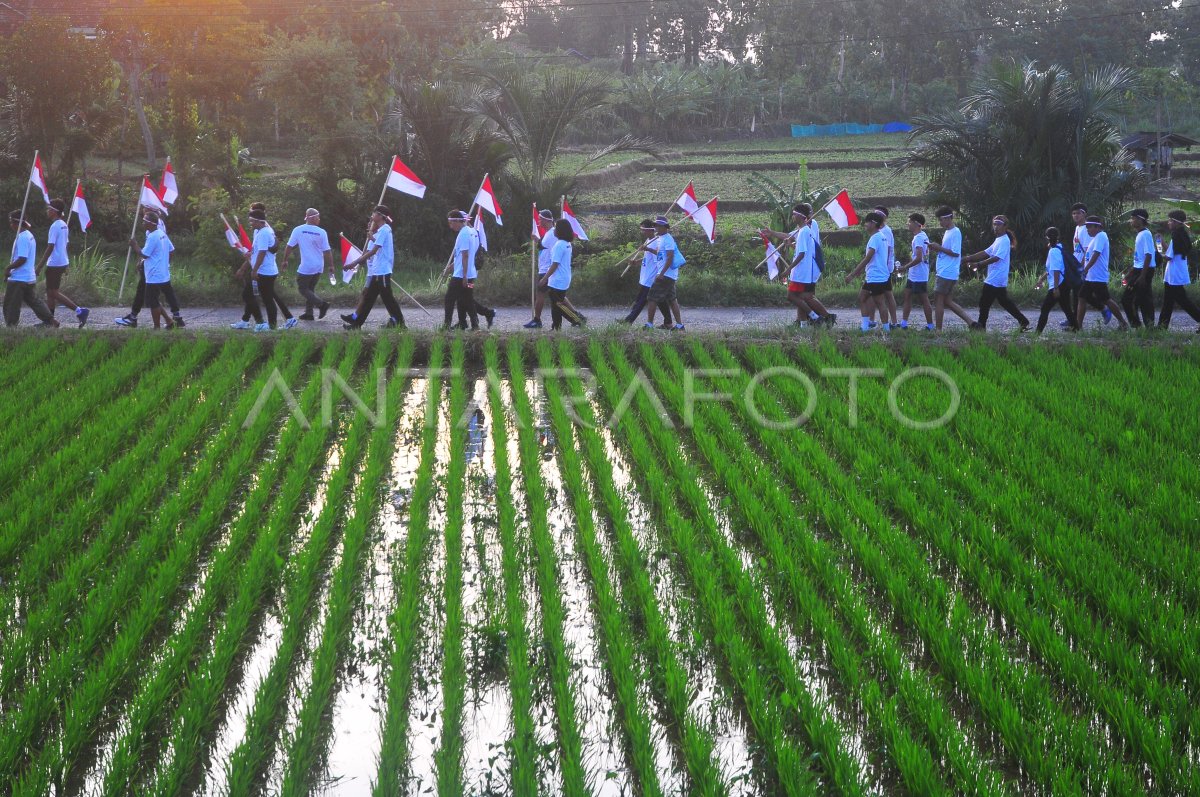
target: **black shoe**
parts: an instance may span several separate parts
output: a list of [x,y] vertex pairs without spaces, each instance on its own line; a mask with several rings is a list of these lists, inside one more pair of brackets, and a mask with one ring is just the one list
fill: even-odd
[[491,309],[486,316],[487,328],[492,328],[496,315],[496,311],[493,309]]
[[588,318],[580,312],[578,323],[574,325],[580,327],[585,327],[587,323]]
[[974,321],[969,324],[969,329],[979,331],[985,330],[985,326],[977,321]]
[[1024,333],[1030,330],[1033,326],[1029,323],[1024,323],[1026,324],[1021,325],[1018,331],[1020,333]]
[[349,331],[353,331],[358,330],[362,327],[353,323],[347,322],[343,324],[343,329]]
[[357,325],[357,320],[353,314],[342,314],[340,317],[346,324]]
[[665,330],[669,330],[673,329],[673,325],[669,320],[667,322],[658,326],[659,329]]
[[305,313],[297,316],[298,320],[305,321],[311,321],[316,319],[311,314]]
[[325,301],[318,309],[318,318],[323,319],[326,315],[330,307],[329,303]]
[[182,328],[186,326],[184,320],[180,314],[173,314],[173,323],[175,327]]

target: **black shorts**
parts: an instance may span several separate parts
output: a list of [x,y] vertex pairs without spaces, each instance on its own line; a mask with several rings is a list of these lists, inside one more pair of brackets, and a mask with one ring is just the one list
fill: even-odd
[[869,296],[878,296],[892,291],[892,286],[889,280],[884,282],[867,282],[863,284],[862,288]]
[[145,295],[144,306],[152,309],[157,308],[161,309],[162,307],[159,297],[161,294],[170,289],[170,281],[163,283],[146,283],[145,288]]
[[1111,297],[1107,284],[1100,282],[1085,282],[1080,290],[1079,297],[1098,309],[1104,308]]
[[68,270],[68,266],[45,266],[46,284],[47,290],[57,290],[61,287],[62,280]]
[[906,284],[906,289],[912,294],[924,294],[928,293],[928,281],[914,281],[910,279]]

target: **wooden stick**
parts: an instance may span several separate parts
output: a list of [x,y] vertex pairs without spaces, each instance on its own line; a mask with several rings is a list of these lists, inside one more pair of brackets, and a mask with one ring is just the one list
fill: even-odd
[[[27,204],[31,188],[31,175],[27,175],[27,180],[26,189],[22,205],[17,233],[18,237],[24,231],[25,219]],[[35,154],[34,163],[37,163],[39,151],[35,149]],[[16,240],[14,240],[13,249],[15,255]]]
[[631,261],[622,272],[620,276],[623,277],[633,265],[632,258],[640,252],[644,251],[644,247],[648,247],[652,243],[660,239],[662,235],[657,235],[638,247],[635,251],[621,261],[620,261],[615,265],[619,265],[627,261]]
[[[135,204],[135,211],[130,236],[131,241],[135,238],[137,224],[140,214],[141,207],[140,196],[141,185],[144,185],[149,175],[144,173],[143,178],[143,183],[139,185],[138,192],[138,200]],[[131,257],[133,249],[131,244],[127,249],[127,256],[125,262],[122,278],[118,294],[118,301],[121,301],[124,287],[126,282],[128,267]]]

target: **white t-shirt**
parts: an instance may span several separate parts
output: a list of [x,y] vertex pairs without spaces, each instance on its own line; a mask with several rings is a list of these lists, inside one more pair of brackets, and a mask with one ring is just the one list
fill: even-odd
[[276,243],[274,231],[267,225],[254,232],[252,243],[251,264],[252,268],[258,261],[259,253],[264,253],[262,261],[258,271],[258,276],[278,276],[278,269],[275,254],[269,251]]
[[643,256],[639,280],[639,285],[643,287],[652,287],[657,276],[658,268],[658,250],[656,246],[650,246]]
[[553,229],[550,229],[541,237],[541,247],[538,259],[538,271],[539,275],[543,275],[549,270],[552,260],[551,252],[554,246],[558,241]]
[[7,280],[14,282],[32,283],[36,282],[35,266],[36,248],[36,240],[31,230],[23,230],[15,239],[10,263],[15,262],[24,256],[25,262],[11,273]]
[[389,275],[393,272],[395,255],[393,241],[393,234],[390,225],[382,224],[370,238],[367,244],[368,251],[378,247],[378,251],[368,260],[368,277]]
[[1137,235],[1135,241],[1133,267],[1136,269],[1142,269],[1146,261],[1146,257],[1149,256],[1150,267],[1154,268],[1156,263],[1155,258],[1155,246],[1152,233],[1147,229],[1143,229]]
[[62,219],[58,219],[50,225],[47,241],[49,245],[53,245],[54,249],[47,262],[47,267],[64,267],[69,265],[68,248],[69,231],[66,222]]
[[962,242],[962,234],[959,228],[955,227],[945,231],[940,246],[958,254],[953,256],[942,252],[938,252],[935,264],[935,271],[938,278],[950,280],[958,280],[960,273]]
[[670,252],[674,252],[674,257],[670,266],[663,276],[677,281],[679,269],[686,262],[673,237],[670,233],[665,233],[659,239],[657,271],[661,271],[665,264]]
[[928,245],[929,239],[927,234],[923,229],[912,238],[912,258],[921,257],[921,262],[911,267],[908,272],[908,281],[913,282],[927,282],[929,278],[929,256]]
[[1108,283],[1109,279],[1109,267],[1110,247],[1107,235],[1102,229],[1089,243],[1082,266],[1086,269],[1092,258],[1094,253],[1098,254],[1095,264],[1087,273],[1085,277],[1086,282]]
[[887,252],[886,256],[889,274],[894,271],[895,261],[894,255],[895,249],[894,234],[889,225],[885,224],[879,231],[883,236],[886,243]]
[[1077,259],[1081,264],[1086,265],[1085,256],[1093,236],[1087,232],[1086,225],[1080,225],[1075,228],[1074,241],[1074,253]]
[[[475,261],[479,243],[478,238],[470,227],[464,226],[457,236],[454,248],[453,259],[453,277],[471,280],[477,277]],[[462,255],[463,251],[468,254],[466,273],[464,274]]]
[[549,288],[565,291],[569,288],[572,277],[571,263],[573,248],[570,242],[559,240],[555,244],[551,254],[551,263],[558,263],[558,267],[550,277],[547,284]]
[[815,246],[811,231],[807,226],[799,229],[796,239],[793,261],[795,264],[791,270],[790,281],[800,283],[815,283],[817,278],[817,271],[815,263]]
[[145,280],[147,284],[162,284],[170,281],[169,256],[172,248],[165,231],[158,229],[147,233],[145,245],[141,253],[145,259],[144,266]]
[[[1049,289],[1054,289],[1058,283],[1060,285],[1065,275],[1063,253],[1060,245],[1055,245],[1048,249],[1045,265],[1047,276],[1047,284]],[[1059,279],[1057,284],[1053,275],[1056,271],[1059,275]]]
[[997,258],[995,262],[989,264],[985,284],[999,288],[1007,287],[1011,262],[1011,242],[1008,235],[1004,234],[996,237],[992,245],[985,250],[989,256]]
[[291,232],[286,246],[298,249],[300,256],[300,263],[297,269],[297,274],[309,276],[320,274],[324,269],[324,253],[331,251],[328,236],[325,230],[318,226],[306,223],[295,227]]
[[1188,285],[1191,281],[1186,257],[1181,255],[1174,255],[1173,241],[1169,241],[1164,257],[1167,262],[1164,277],[1165,285]]
[[871,236],[864,252],[872,252],[870,260],[867,264],[865,272],[865,282],[870,283],[883,283],[888,281],[890,274],[890,264],[888,260],[888,253],[887,240],[881,229]]
[[[813,240],[815,245],[820,245],[820,235],[819,226],[814,218],[809,224],[808,229],[812,232]],[[823,273],[816,269],[815,256],[815,246],[813,255],[814,261],[814,282],[819,280]]]

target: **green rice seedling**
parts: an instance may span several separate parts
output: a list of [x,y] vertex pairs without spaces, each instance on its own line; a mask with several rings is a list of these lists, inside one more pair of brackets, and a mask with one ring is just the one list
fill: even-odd
[[[4,384],[8,395],[15,397],[33,397],[34,402],[49,398],[59,385],[68,385],[94,378],[96,370],[110,362],[116,348],[106,341],[90,338],[71,347],[68,354],[55,350],[58,343],[47,340],[34,341],[23,345],[3,358],[11,367],[0,376],[0,384]],[[9,450],[10,443],[29,432],[24,425],[13,422],[29,412],[31,404],[26,401],[14,400],[5,403],[0,410],[0,450]]]
[[402,793],[405,788],[407,770],[409,710],[420,605],[421,567],[432,531],[430,527],[430,511],[436,495],[434,474],[437,434],[435,398],[440,395],[440,370],[443,354],[443,342],[436,338],[430,349],[429,365],[432,370],[428,383],[427,419],[423,427],[419,470],[410,498],[411,512],[402,568],[398,574],[397,603],[388,620],[393,640],[386,678],[386,707],[384,711],[378,773],[371,790],[378,797]]
[[[507,350],[507,358],[518,437],[519,462],[526,499],[543,632],[542,642],[545,646],[554,705],[559,756],[565,793],[574,797],[587,794],[582,748],[570,662],[564,639],[565,608],[560,590],[559,557],[548,527],[549,504],[540,468],[540,454],[534,432],[534,415],[528,396],[519,341],[511,340]],[[498,353],[485,347],[485,357],[490,369],[500,370]],[[638,730],[646,728],[644,716],[634,710],[631,715],[636,718]],[[657,784],[652,762],[649,762],[648,783]],[[645,740],[647,750],[650,746],[647,732],[637,740]],[[493,428],[503,426],[498,421],[493,423]],[[633,739],[627,728],[626,735]]]

